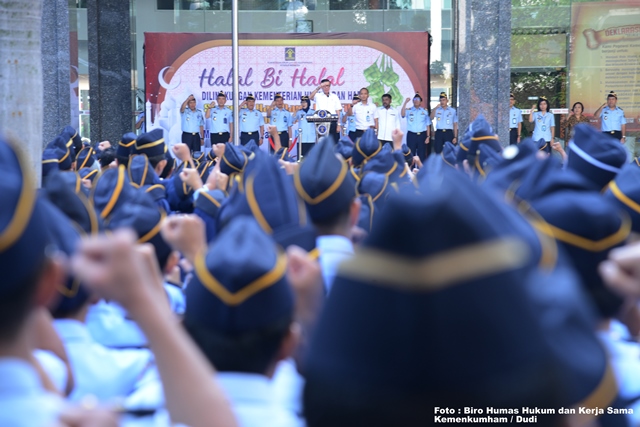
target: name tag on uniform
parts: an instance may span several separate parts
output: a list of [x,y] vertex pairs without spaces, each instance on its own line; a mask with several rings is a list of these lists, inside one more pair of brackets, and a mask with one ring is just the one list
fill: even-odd
[[543,132],[547,130],[547,129],[546,125],[542,125],[542,128],[541,129]]
[[224,124],[227,124],[228,123],[228,119],[226,118],[224,118],[223,121]]
[[451,120],[449,119],[448,120],[447,118],[446,123],[448,126],[451,122]]
[[517,122],[516,118],[512,118],[512,124],[515,124],[513,125],[517,124]]

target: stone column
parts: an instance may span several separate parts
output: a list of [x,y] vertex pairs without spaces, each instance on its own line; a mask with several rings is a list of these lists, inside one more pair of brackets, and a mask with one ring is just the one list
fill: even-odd
[[43,128],[42,135],[44,144],[54,139],[65,126],[70,124],[70,58],[68,0],[48,0],[43,2],[41,34],[43,93]]
[[469,123],[482,113],[498,135],[503,146],[508,145],[509,139],[510,50],[511,32],[511,0],[458,0],[457,39],[458,54],[457,61],[458,85],[458,109],[460,138]]
[[125,133],[133,130],[132,111],[132,94],[130,10],[130,1],[122,0],[88,0],[87,5],[90,100],[90,121],[92,142],[105,140],[118,141]]

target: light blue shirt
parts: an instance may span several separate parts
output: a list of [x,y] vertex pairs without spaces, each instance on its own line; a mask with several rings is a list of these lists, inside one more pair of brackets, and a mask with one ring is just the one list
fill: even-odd
[[[140,133],[145,133],[146,131],[146,120],[143,120],[139,129]],[[141,112],[137,117],[136,122],[140,121],[140,119],[145,117],[145,113],[143,112]]]
[[293,122],[291,113],[287,110],[283,108],[284,109],[273,108],[271,112],[271,124],[276,126],[278,132],[282,132],[286,131],[288,132]]
[[65,319],[55,319],[53,324],[65,347],[74,377],[74,389],[68,399],[72,401],[79,401],[85,396],[90,394],[95,396],[102,403],[110,402],[114,398],[125,397],[134,391],[136,384],[148,370],[154,368],[154,356],[148,349],[124,349],[120,350],[110,349],[96,342],[91,336],[85,324],[75,320]]
[[316,143],[316,131],[315,124],[307,122],[306,117],[308,115],[310,116],[315,114],[315,110],[310,109],[305,113],[303,109],[297,111],[294,118],[294,122],[297,124],[294,128],[294,134],[297,135],[298,133],[298,129],[302,129],[302,136],[300,142],[307,143]]
[[260,126],[264,126],[264,118],[261,112],[255,109],[250,111],[248,108],[243,108],[240,112],[240,125],[239,123],[240,132],[258,132],[260,127]]
[[458,123],[457,113],[455,108],[449,106],[445,109],[440,106],[438,106],[435,111],[435,115],[434,117],[435,121],[435,125],[438,130],[445,129],[449,129],[453,130],[454,126],[454,123]]
[[326,235],[316,237],[316,246],[320,253],[319,262],[327,293],[329,292],[336,276],[340,263],[347,259],[351,258],[354,254],[354,250],[352,242],[347,238],[343,236],[333,235]]
[[432,124],[428,113],[426,109],[422,107],[415,108],[415,106],[405,110],[407,125],[407,131],[415,133],[421,133],[426,131],[428,126]]
[[601,123],[601,129],[603,132],[620,131],[622,130],[622,125],[627,123],[624,114],[623,110],[616,106],[614,110],[611,110],[607,105],[602,111],[600,115]]
[[181,114],[181,124],[183,132],[196,133],[200,133],[200,126],[204,126],[204,117],[202,111],[197,108],[194,112],[187,107]]
[[[355,117],[356,116],[352,115],[351,116],[347,116],[346,123],[345,127],[347,132],[355,132],[356,130],[356,126]],[[341,125],[345,124],[344,120],[344,116],[345,117],[347,113],[345,111],[341,111],[339,120]]]
[[230,109],[226,107],[220,108],[217,105],[215,108],[211,108],[210,111],[209,126],[210,124],[210,133],[224,133],[230,131],[230,124],[233,123],[233,113]]
[[58,416],[65,404],[61,398],[43,389],[40,378],[31,364],[24,360],[16,358],[0,358],[0,425],[15,427],[39,427],[57,425]]
[[514,106],[510,108],[510,128],[518,128],[518,124],[522,122],[522,115],[521,110]]
[[542,113],[538,111],[534,113],[534,130],[532,136],[533,140],[536,141],[543,139],[548,142],[550,142],[552,137],[551,127],[555,126],[555,122],[554,117],[550,112]]

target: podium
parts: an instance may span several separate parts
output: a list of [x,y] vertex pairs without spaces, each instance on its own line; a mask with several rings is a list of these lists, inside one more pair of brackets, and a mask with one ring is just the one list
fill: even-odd
[[327,110],[320,110],[314,114],[306,117],[307,122],[315,124],[316,130],[316,142],[320,138],[329,134],[331,123],[339,121],[339,116],[334,114],[330,114]]

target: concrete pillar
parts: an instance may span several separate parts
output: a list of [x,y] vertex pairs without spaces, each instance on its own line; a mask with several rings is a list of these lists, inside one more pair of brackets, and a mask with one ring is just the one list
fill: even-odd
[[43,93],[43,124],[42,135],[44,144],[54,139],[65,126],[70,124],[70,68],[68,0],[50,0],[43,2],[41,34]]
[[458,75],[458,109],[460,137],[469,124],[479,114],[483,114],[498,135],[502,144],[506,146],[509,142],[509,120],[511,9],[511,0],[459,0],[458,5],[457,33],[458,53],[457,71]]
[[122,0],[88,0],[87,5],[90,100],[91,117],[90,121],[92,142],[105,140],[118,141],[123,134],[133,130],[131,81],[132,82],[130,14],[130,1]]

